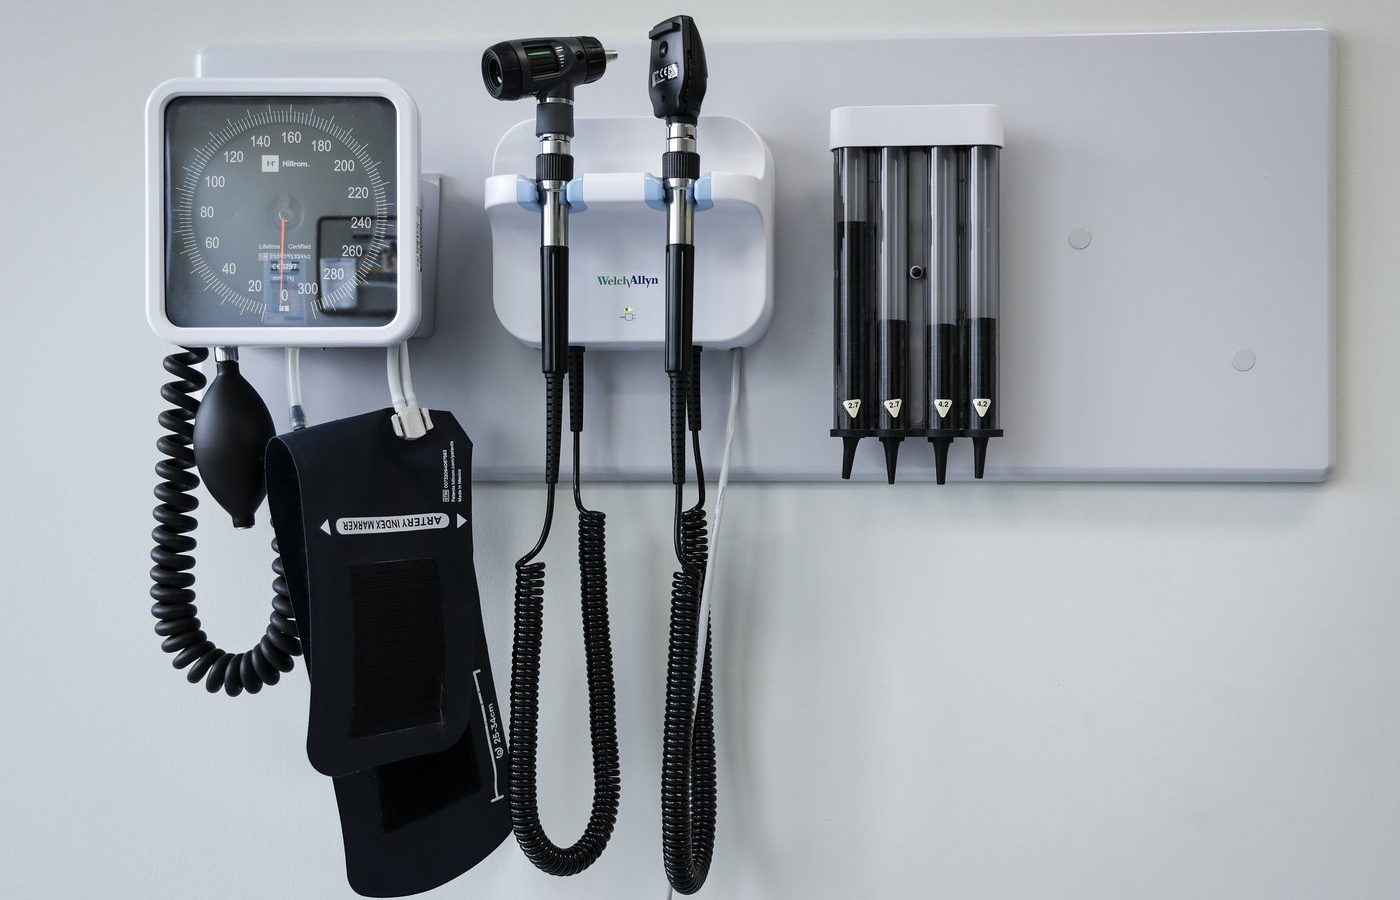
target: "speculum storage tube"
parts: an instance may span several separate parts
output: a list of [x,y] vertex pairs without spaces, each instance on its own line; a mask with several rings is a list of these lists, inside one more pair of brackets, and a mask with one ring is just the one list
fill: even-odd
[[841,148],[834,151],[836,212],[834,290],[835,306],[835,390],[832,435],[843,439],[842,478],[850,478],[855,451],[860,438],[874,433],[876,410],[871,343],[873,316],[875,226],[871,193],[871,151],[860,148]]
[[898,451],[907,418],[905,405],[908,388],[910,307],[909,303],[908,204],[908,154],[904,148],[886,147],[879,151],[880,178],[879,255],[877,294],[876,348],[878,372],[878,434],[885,450],[888,483],[894,483]]
[[973,146],[968,152],[966,259],[968,292],[965,318],[962,324],[967,400],[967,433],[973,440],[975,478],[984,476],[988,438],[1003,434],[999,427],[998,368],[998,331],[1000,294],[999,197],[999,148],[994,146]]
[[928,390],[927,433],[935,451],[936,479],[939,484],[945,483],[949,450],[955,437],[963,433],[965,418],[960,389],[961,380],[959,326],[959,290],[962,280],[958,233],[960,210],[960,159],[964,151],[954,147],[932,147],[929,152],[929,178],[928,289],[930,296],[926,341]]

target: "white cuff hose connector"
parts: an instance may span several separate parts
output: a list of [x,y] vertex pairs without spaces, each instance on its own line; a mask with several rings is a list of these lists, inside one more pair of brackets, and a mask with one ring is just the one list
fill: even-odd
[[433,427],[428,410],[419,406],[412,382],[407,342],[389,347],[387,354],[387,371],[392,404],[395,411],[392,421],[396,436],[407,440],[416,440],[426,435]]

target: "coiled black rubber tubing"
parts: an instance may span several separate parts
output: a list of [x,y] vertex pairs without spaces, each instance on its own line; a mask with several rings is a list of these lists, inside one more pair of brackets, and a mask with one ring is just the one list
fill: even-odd
[[[679,459],[675,488],[674,547],[679,566],[672,580],[663,738],[662,783],[663,862],[668,881],[678,894],[693,894],[706,882],[713,856],[717,817],[717,776],[712,673],[711,623],[704,621],[704,653],[696,692],[696,661],[700,644],[702,594],[709,553],[708,530],[705,509],[705,478],[699,443],[700,417],[700,348],[694,348],[688,375],[671,379],[671,426],[673,462]],[[699,493],[695,507],[684,509],[684,433],[688,417]]]
[[582,617],[589,700],[589,724],[595,786],[589,819],[581,836],[571,846],[561,847],[548,838],[540,820],[537,786],[539,683],[546,564],[536,560],[548,540],[554,511],[562,411],[562,384],[558,376],[547,376],[547,502],[544,526],[535,547],[517,562],[511,682],[510,757],[509,798],[513,829],[520,847],[530,861],[547,874],[562,876],[577,874],[592,865],[605,849],[616,824],[620,799],[620,769],[607,597],[605,515],[582,506],[579,485],[579,426],[581,422],[581,352],[575,360],[571,352],[570,391],[577,392],[573,446],[573,492],[579,515],[579,555]]
[[151,612],[158,621],[153,630],[164,639],[161,646],[165,652],[175,654],[172,664],[177,669],[189,669],[185,676],[192,684],[202,680],[211,694],[221,689],[230,696],[259,693],[263,686],[277,684],[282,674],[291,671],[301,648],[280,556],[274,558],[273,606],[267,631],[257,645],[243,653],[232,653],[216,646],[202,629],[195,603],[194,559],[197,498],[192,495],[201,482],[194,471],[193,426],[200,402],[192,395],[204,387],[207,379],[196,366],[208,358],[207,348],[186,348],[166,357],[163,366],[176,380],[161,387],[161,396],[171,406],[159,414],[159,424],[166,432],[156,442],[161,458],[155,467],[159,482],[153,491],[160,504],[152,511],[158,526],[153,530]]

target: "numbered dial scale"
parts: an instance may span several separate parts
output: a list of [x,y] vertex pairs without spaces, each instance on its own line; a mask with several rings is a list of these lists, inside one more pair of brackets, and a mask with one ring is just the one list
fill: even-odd
[[158,336],[182,345],[383,346],[407,339],[417,327],[421,311],[419,182],[416,110],[409,96],[393,82],[365,79],[186,79],[159,86],[148,102],[148,317]]

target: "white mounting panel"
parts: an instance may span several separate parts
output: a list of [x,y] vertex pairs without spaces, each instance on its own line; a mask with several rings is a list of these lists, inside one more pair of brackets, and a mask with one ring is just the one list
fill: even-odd
[[[826,435],[832,421],[832,162],[827,146],[830,109],[848,105],[993,103],[1004,109],[1007,145],[1003,157],[1002,390],[1004,437],[991,442],[988,479],[1054,481],[1318,481],[1329,475],[1333,458],[1333,51],[1326,31],[1310,29],[1157,34],[741,41],[707,38],[710,80],[705,112],[742,119],[757,129],[773,151],[778,182],[775,316],[765,337],[746,352],[746,387],[734,477],[767,480],[836,480],[840,442]],[[388,76],[408,88],[422,112],[423,169],[444,174],[437,334],[414,346],[415,380],[425,403],[454,410],[475,440],[475,478],[536,480],[542,467],[543,393],[537,353],[516,342],[496,320],[491,303],[490,234],[482,195],[497,137],[530,112],[529,103],[493,101],[479,85],[479,52],[502,33],[457,42],[215,46],[198,58],[202,75]],[[585,473],[594,478],[665,480],[669,477],[665,377],[652,354],[593,352],[589,359]],[[382,354],[356,350],[304,355],[307,408],[314,422],[385,404]],[[601,81],[578,90],[580,116],[647,114],[645,21],[635,37],[604,43],[623,52]],[[717,462],[728,377],[724,352],[706,355],[707,458]],[[280,356],[245,352],[245,369],[271,397],[280,396]],[[901,481],[932,479],[929,448],[906,446],[899,459]],[[856,478],[882,479],[878,445],[872,441],[858,453]],[[955,444],[949,478],[969,478],[971,449]],[[699,258],[696,280],[721,261]]]

